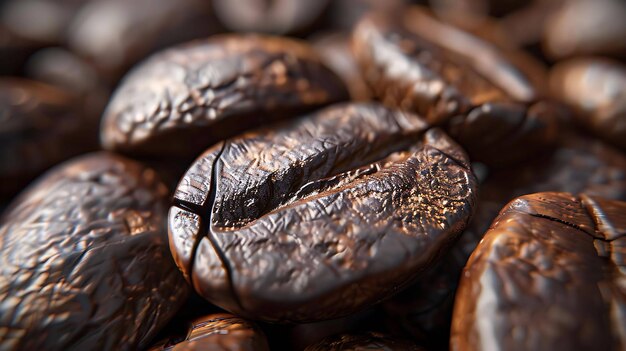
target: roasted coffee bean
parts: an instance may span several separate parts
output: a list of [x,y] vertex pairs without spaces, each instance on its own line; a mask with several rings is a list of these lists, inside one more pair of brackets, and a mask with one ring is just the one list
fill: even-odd
[[69,161],[48,172],[11,204],[0,223],[0,350],[130,350],[144,347],[184,301],[188,288],[168,253],[165,226],[167,191],[154,172],[132,161],[108,153],[96,153]]
[[456,350],[577,350],[581,349],[620,350],[626,345],[626,315],[626,299],[623,286],[625,278],[622,268],[626,265],[626,259],[623,253],[626,246],[626,203],[587,195],[574,196],[568,193],[538,193],[517,198],[504,208],[472,255],[464,271],[456,298],[452,328],[451,349]]
[[194,157],[211,144],[241,131],[271,120],[290,117],[307,110],[347,98],[345,87],[338,77],[322,65],[312,49],[300,42],[284,38],[250,35],[224,35],[179,46],[155,55],[140,65],[126,78],[112,98],[105,113],[101,133],[105,148],[136,154],[163,156],[167,155],[179,158]]
[[626,155],[598,141],[574,134],[568,134],[554,153],[543,159],[516,167],[491,173],[480,186],[480,194],[475,213],[468,227],[436,268],[421,276],[418,281],[384,304],[390,329],[404,331],[427,346],[434,345],[440,347],[448,343],[450,326],[455,293],[463,267],[502,207],[517,196],[540,191],[567,191],[621,200],[626,200]]
[[373,350],[396,351],[418,351],[425,350],[408,340],[394,338],[377,332],[370,332],[368,333],[339,335],[323,339],[319,342],[306,348],[305,351],[352,351]]
[[322,15],[329,4],[329,0],[318,0],[314,1],[302,0],[212,0],[217,18],[229,29],[242,32],[256,32],[274,34],[300,34],[309,30]]
[[201,351],[205,350],[220,351],[220,350],[229,351],[260,351],[269,350],[266,339],[262,331],[254,324],[241,318],[228,314],[213,314],[194,320],[184,335],[175,336],[169,339],[160,342],[156,345],[149,349],[149,351]]
[[0,78],[0,197],[10,196],[18,191],[31,180],[43,171],[57,163],[80,153],[93,149],[97,146],[97,118],[87,115],[81,107],[81,101],[72,94],[62,89],[28,80],[13,78]]
[[[456,289],[463,268],[468,258],[499,211],[507,201],[500,200],[505,197],[509,190],[488,180],[480,185],[480,194],[475,213],[466,229],[454,245],[435,267],[422,274],[419,280],[383,304],[385,315],[384,319],[390,330],[400,334],[404,333],[408,335],[430,349],[446,349],[449,342],[450,329]],[[493,194],[506,189],[503,195]]]
[[540,75],[531,73],[536,70],[536,63],[531,66],[521,63],[531,60],[518,52],[501,50],[495,46],[472,35],[437,21],[420,8],[407,8],[398,17],[373,14],[363,19],[355,29],[353,35],[353,47],[366,81],[375,95],[386,104],[414,111],[426,117],[432,123],[446,127],[452,137],[465,147],[473,160],[480,161],[496,166],[511,164],[528,157],[533,153],[544,150],[556,137],[555,111],[551,104],[542,100],[538,82],[542,80]]
[[333,33],[318,37],[313,40],[313,45],[325,64],[335,72],[338,76],[342,78],[348,88],[352,101],[368,101],[371,97],[371,93],[367,85],[363,79],[357,65],[356,60],[351,50],[349,37],[341,33]]
[[67,41],[70,48],[75,52],[88,59],[102,72],[102,76],[108,78],[112,87],[129,67],[151,53],[163,48],[216,33],[215,21],[211,16],[211,9],[207,1],[199,0],[180,0],[176,1],[162,0],[90,0],[74,17],[67,32]]
[[606,0],[588,1],[574,0],[572,1],[562,1],[562,5],[549,16],[544,29],[543,42],[544,50],[553,58],[560,58],[583,55],[608,55],[621,58],[626,58],[626,5],[623,0]]
[[475,179],[463,150],[438,129],[429,129],[425,121],[415,115],[387,109],[377,104],[340,104],[279,127],[259,130],[216,145],[208,150],[193,164],[179,184],[169,216],[170,245],[179,267],[198,292],[211,302],[232,312],[255,319],[283,322],[321,320],[347,315],[393,294],[440,257],[468,222],[475,200]]
[[614,61],[602,59],[575,59],[559,63],[552,71],[550,81],[554,94],[577,110],[577,117],[582,124],[591,130],[599,137],[626,150],[626,67]]

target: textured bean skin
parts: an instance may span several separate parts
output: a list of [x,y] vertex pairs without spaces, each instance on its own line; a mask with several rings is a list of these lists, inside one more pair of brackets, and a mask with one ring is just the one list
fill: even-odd
[[0,197],[14,194],[40,173],[57,163],[93,148],[97,145],[97,129],[95,120],[81,111],[78,99],[67,91],[33,81],[14,78],[0,78]]
[[254,324],[241,318],[228,314],[221,313],[219,314],[214,314],[199,318],[193,321],[187,331],[186,335],[179,337],[166,340],[149,349],[149,351],[201,351],[205,350],[220,351],[264,351],[269,350],[266,339],[262,331]]
[[581,58],[560,62],[552,71],[550,83],[555,94],[578,111],[576,115],[581,123],[595,133],[599,137],[619,147],[626,151],[626,67],[618,62],[604,59]]
[[347,92],[341,80],[322,65],[313,51],[305,44],[293,40],[275,37],[251,35],[223,35],[178,46],[154,55],[134,69],[125,79],[114,95],[104,115],[101,133],[104,148],[136,154],[183,157],[194,157],[206,148],[217,141],[241,131],[271,120],[290,117],[300,112],[347,98]]
[[597,140],[570,133],[561,142],[554,152],[545,159],[492,173],[481,184],[475,213],[465,231],[436,268],[430,270],[415,283],[384,304],[391,330],[402,330],[428,345],[449,343],[449,332],[456,289],[463,267],[502,207],[515,197],[530,193],[550,191],[581,193],[593,196],[626,201],[626,156],[615,149]]
[[374,94],[387,105],[414,111],[424,116],[432,123],[445,126],[452,137],[465,147],[472,159],[496,166],[511,164],[528,157],[532,153],[543,149],[554,141],[556,134],[555,110],[552,105],[542,100],[536,81],[541,80],[534,72],[518,52],[506,52],[489,43],[470,34],[441,23],[417,8],[410,8],[403,11],[399,20],[392,16],[372,14],[360,21],[353,33],[353,48],[364,76]]
[[562,350],[585,349],[620,350],[626,345],[626,295],[624,288],[626,259],[624,255],[626,227],[626,203],[587,195],[574,196],[568,193],[537,193],[515,199],[502,210],[472,255],[464,270],[456,300],[452,328],[451,349],[458,350],[504,349],[509,350]]
[[399,351],[404,350],[409,351],[417,351],[424,350],[408,340],[396,339],[379,333],[371,332],[369,333],[340,335],[326,338],[317,343],[306,348],[305,351],[359,351],[370,350]]
[[50,171],[15,200],[3,217],[0,229],[0,313],[0,350],[130,350],[143,347],[177,310],[189,290],[167,251],[165,220],[167,190],[153,172],[132,161],[108,153],[97,153],[71,160]]
[[377,104],[339,104],[278,128],[261,130],[218,144],[199,157],[181,181],[175,194],[177,205],[170,209],[169,222],[170,246],[179,267],[201,295],[211,302],[232,312],[255,319],[274,321],[313,321],[346,315],[389,296],[429,266],[441,255],[466,225],[475,201],[475,178],[471,172],[465,152],[438,129],[428,130],[428,125],[415,115],[389,110]]

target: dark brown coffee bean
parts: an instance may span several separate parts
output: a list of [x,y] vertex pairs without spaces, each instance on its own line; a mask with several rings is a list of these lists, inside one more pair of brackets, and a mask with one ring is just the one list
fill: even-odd
[[420,276],[419,280],[401,293],[384,304],[391,330],[403,330],[425,345],[444,345],[448,343],[454,296],[462,270],[471,254],[503,206],[515,197],[530,193],[542,191],[567,191],[621,200],[626,200],[626,156],[614,149],[596,140],[571,134],[566,136],[554,153],[541,160],[490,174],[480,188],[480,194],[475,213],[468,227],[436,268]]
[[468,226],[450,250],[439,262],[436,266],[422,274],[417,281],[406,289],[383,304],[385,315],[384,319],[390,330],[408,334],[423,345],[433,349],[446,349],[449,342],[449,337],[455,294],[462,270],[468,258],[499,211],[508,200],[503,201],[509,189],[503,188],[488,179],[485,183],[481,184],[479,200],[476,206],[476,210]]
[[305,351],[352,351],[373,350],[396,351],[418,351],[425,350],[412,342],[407,340],[394,338],[377,332],[368,332],[370,333],[352,334],[344,334],[326,338],[317,343],[306,348]]
[[356,60],[350,48],[350,40],[347,35],[340,33],[333,33],[324,35],[314,39],[313,44],[325,64],[335,72],[338,76],[342,78],[348,88],[352,101],[369,101],[371,98],[371,93],[369,88],[363,79],[357,65]]
[[427,124],[415,115],[389,110],[377,104],[344,104],[327,108],[307,117],[279,127],[257,131],[216,145],[198,158],[181,181],[175,194],[176,205],[169,210],[170,245],[178,265],[200,294],[213,303],[230,311],[255,319],[274,321],[311,321],[347,315],[391,295],[437,259],[465,226],[475,201],[475,180],[463,150],[438,129],[427,130]]
[[208,1],[200,0],[180,0],[176,1],[162,0],[90,0],[73,19],[67,33],[67,41],[70,48],[75,52],[88,59],[102,72],[102,76],[108,78],[113,87],[119,79],[129,67],[153,52],[166,47],[213,34],[217,31]]
[[266,339],[262,331],[254,324],[241,318],[228,314],[214,314],[199,318],[193,321],[184,335],[175,336],[167,340],[163,340],[156,345],[150,348],[149,351],[202,351],[207,350],[218,351],[222,350],[227,351],[260,351],[269,350]]
[[339,78],[322,65],[312,49],[300,42],[284,38],[250,35],[224,35],[179,46],[159,53],[137,67],[124,81],[113,97],[105,113],[102,128],[102,140],[105,148],[137,154],[181,157],[194,157],[211,144],[241,131],[271,120],[290,117],[307,110],[347,98],[347,92]]
[[132,161],[108,153],[97,153],[75,159],[59,166],[43,176],[10,205],[1,222],[0,235],[0,350],[130,350],[144,347],[183,303],[188,290],[168,251],[165,224],[167,191],[154,172]]
[[329,4],[329,0],[318,0],[314,1],[304,0],[212,0],[217,17],[228,29],[243,32],[256,32],[274,34],[299,34],[308,31],[322,15]]
[[579,121],[601,138],[626,150],[626,67],[617,62],[609,60],[587,58],[589,59],[575,59],[559,63],[552,71],[550,81],[554,94],[576,109]]
[[626,58],[626,5],[623,0],[601,0],[599,1],[562,1],[562,5],[548,17],[544,29],[543,42],[544,50],[553,58],[560,58],[584,55],[609,55],[621,58]]
[[451,348],[455,350],[563,350],[586,349],[621,350],[626,342],[626,317],[623,312],[626,308],[626,300],[623,288],[626,240],[626,203],[587,195],[573,196],[567,193],[538,193],[517,198],[504,208],[472,255],[464,271],[457,294],[452,329]]
[[362,20],[353,33],[353,47],[365,78],[375,95],[388,105],[415,111],[426,117],[430,122],[447,127],[453,137],[467,149],[472,159],[497,166],[514,163],[546,148],[556,137],[555,112],[551,105],[541,100],[541,92],[535,82],[542,79],[533,73],[524,65],[518,65],[520,53],[504,51],[491,44],[472,35],[437,21],[423,10],[414,7],[403,10],[400,18],[373,14]]
[[47,85],[28,80],[12,78],[0,78],[0,197],[9,196],[15,193],[43,171],[55,164],[85,151],[95,149],[97,142],[97,118],[88,115],[81,107],[80,99],[66,91]]

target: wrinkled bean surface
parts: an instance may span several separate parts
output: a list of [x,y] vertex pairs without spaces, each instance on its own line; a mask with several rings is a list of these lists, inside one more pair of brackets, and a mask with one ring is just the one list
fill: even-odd
[[587,195],[574,196],[568,193],[537,193],[515,199],[502,210],[470,258],[465,268],[457,295],[452,328],[451,348],[455,350],[471,350],[494,349],[520,350],[591,349],[616,350],[623,349],[626,341],[626,295],[624,289],[626,259],[623,253],[626,246],[626,203]]
[[108,153],[97,153],[75,159],[59,166],[43,176],[10,205],[1,222],[0,235],[0,348],[4,350],[131,350],[144,347],[177,310],[184,300],[187,288],[167,249],[165,218],[167,191],[154,172],[132,161]]
[[377,104],[345,104],[330,107],[300,120],[279,127],[253,132],[219,144],[205,152],[192,166],[179,184],[169,216],[170,245],[178,265],[200,294],[212,302],[232,312],[253,318],[275,321],[308,321],[343,316],[387,297],[433,263],[447,248],[468,222],[475,199],[475,180],[463,150],[438,129],[429,130],[426,123],[415,115],[387,109]]

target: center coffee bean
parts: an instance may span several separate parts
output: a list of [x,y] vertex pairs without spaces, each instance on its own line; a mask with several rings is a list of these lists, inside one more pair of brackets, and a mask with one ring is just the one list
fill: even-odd
[[416,115],[387,109],[377,104],[346,104],[330,107],[290,124],[252,132],[214,146],[197,159],[179,184],[169,216],[170,245],[178,265],[199,294],[215,304],[239,315],[272,321],[309,321],[343,316],[388,297],[434,263],[445,251],[468,222],[476,196],[476,181],[463,150],[438,129],[432,129]]

